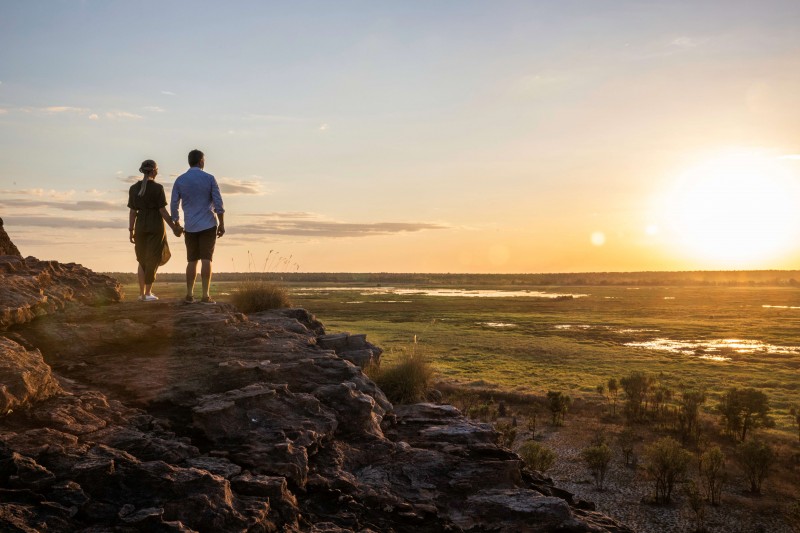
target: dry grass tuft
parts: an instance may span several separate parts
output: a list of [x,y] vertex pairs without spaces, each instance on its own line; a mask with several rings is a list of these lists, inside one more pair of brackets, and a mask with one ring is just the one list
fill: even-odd
[[287,289],[284,287],[273,282],[262,280],[247,280],[238,284],[238,286],[231,296],[231,302],[241,311],[245,313],[251,313],[278,308],[283,308],[291,306]]
[[415,403],[425,400],[430,387],[434,372],[427,357],[416,349],[416,341],[411,350],[404,352],[394,364],[383,366],[372,365],[365,370],[367,374],[381,389],[392,403],[405,404]]

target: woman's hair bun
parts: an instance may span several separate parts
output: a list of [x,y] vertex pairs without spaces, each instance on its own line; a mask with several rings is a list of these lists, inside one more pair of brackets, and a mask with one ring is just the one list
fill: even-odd
[[157,167],[156,162],[148,159],[148,160],[143,161],[140,167],[139,172],[143,173],[152,171],[153,170]]

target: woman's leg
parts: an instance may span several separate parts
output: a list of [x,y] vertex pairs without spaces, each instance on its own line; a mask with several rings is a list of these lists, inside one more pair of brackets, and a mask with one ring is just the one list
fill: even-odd
[[157,266],[154,262],[149,264],[147,264],[144,272],[145,294],[150,295],[151,294],[152,286],[155,280],[157,268]]
[[139,289],[139,297],[141,298],[145,293],[146,284],[145,283],[145,272],[143,266],[139,262],[137,275],[138,279]]

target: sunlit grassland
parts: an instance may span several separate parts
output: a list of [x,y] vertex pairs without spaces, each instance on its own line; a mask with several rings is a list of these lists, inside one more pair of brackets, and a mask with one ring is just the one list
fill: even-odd
[[[372,287],[339,286],[348,290],[323,290],[331,285],[306,284],[289,287],[293,305],[307,308],[323,322],[329,332],[345,331],[367,333],[371,341],[386,349],[385,361],[390,362],[413,342],[414,335],[430,356],[440,379],[475,385],[536,393],[559,389],[574,395],[596,396],[596,385],[637,370],[659,376],[664,383],[674,388],[684,385],[706,389],[712,397],[706,408],[715,405],[717,396],[729,386],[754,387],[768,393],[779,431],[796,432],[788,413],[790,406],[800,404],[800,354],[776,354],[763,349],[747,354],[724,348],[712,354],[730,358],[729,362],[700,359],[702,353],[674,353],[624,345],[629,342],[642,342],[660,338],[684,341],[707,341],[717,339],[746,339],[780,347],[800,347],[800,309],[766,308],[762,306],[800,306],[800,289],[769,287],[669,287],[533,287],[554,292],[589,294],[584,298],[556,300],[526,297],[506,298],[479,298],[409,294],[371,293]],[[183,287],[180,283],[156,284],[157,293],[167,297],[183,295]],[[234,283],[215,283],[211,291],[219,301],[225,301]],[[135,288],[127,286],[128,297],[135,296]],[[508,327],[493,327],[486,323],[512,324]]]

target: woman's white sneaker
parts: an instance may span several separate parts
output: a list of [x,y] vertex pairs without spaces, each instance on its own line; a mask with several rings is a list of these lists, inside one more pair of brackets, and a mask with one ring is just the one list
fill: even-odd
[[153,294],[150,294],[144,296],[143,301],[156,301],[160,299],[155,295]]

